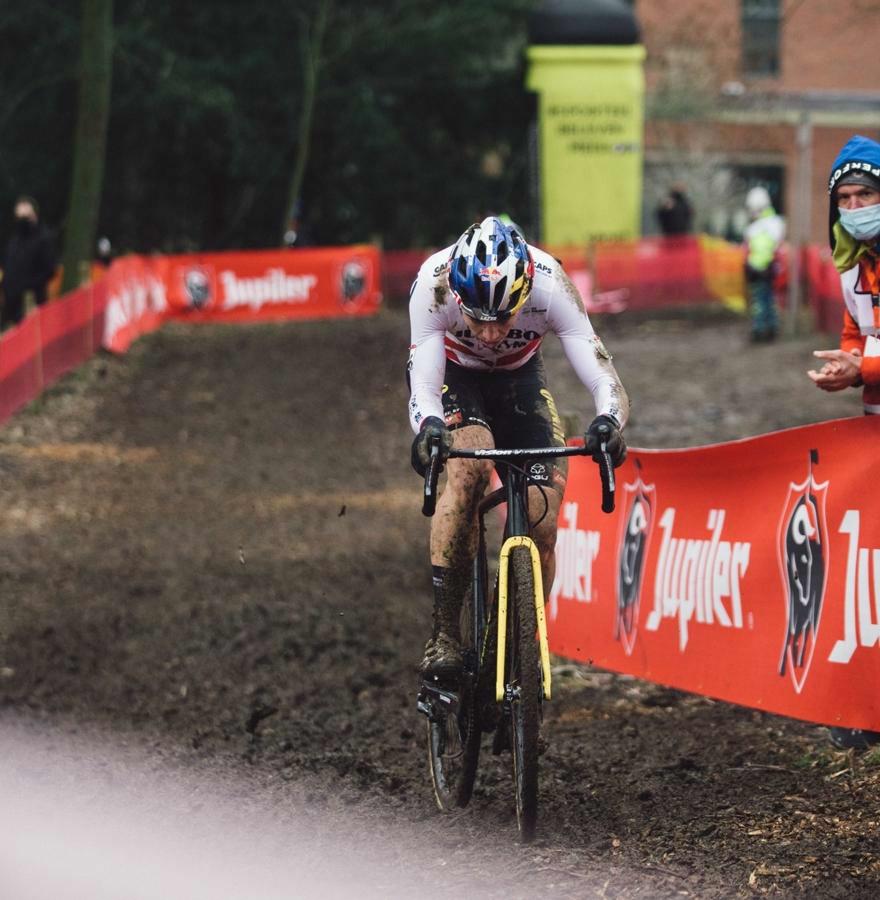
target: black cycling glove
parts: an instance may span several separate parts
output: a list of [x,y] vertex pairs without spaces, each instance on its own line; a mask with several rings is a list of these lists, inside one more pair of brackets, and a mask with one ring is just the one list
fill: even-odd
[[608,433],[605,439],[607,451],[615,468],[620,466],[626,458],[627,452],[627,447],[619,426],[615,419],[606,415],[599,415],[591,423],[586,434],[586,448],[591,454],[593,459],[598,462],[602,439],[599,430],[602,425],[608,426]]
[[435,441],[439,440],[441,464],[444,463],[452,446],[452,433],[441,419],[435,416],[429,416],[422,423],[421,427],[412,444],[411,461],[413,467],[418,474],[424,477],[430,460],[430,448]]

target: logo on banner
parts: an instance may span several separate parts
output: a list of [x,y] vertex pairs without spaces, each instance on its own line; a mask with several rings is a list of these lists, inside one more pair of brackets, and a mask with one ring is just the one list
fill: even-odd
[[[828,660],[833,663],[848,664],[859,647],[872,648],[880,646],[880,549],[861,546],[861,512],[856,509],[847,509],[838,530],[848,536],[843,622],[843,638],[836,641]],[[874,599],[872,603],[872,583]]]
[[688,643],[692,624],[742,629],[744,622],[743,616],[741,582],[748,569],[751,550],[751,542],[723,540],[722,536],[727,514],[725,509],[709,509],[706,524],[709,537],[696,537],[679,533],[676,524],[676,509],[668,506],[659,518],[660,546],[655,577],[654,605],[644,625],[648,631],[657,631],[664,619],[678,619],[679,651],[684,652]]
[[303,304],[309,301],[318,282],[318,277],[313,274],[294,275],[277,266],[266,270],[263,276],[244,277],[231,270],[222,270],[219,275],[223,290],[223,309],[231,309],[241,307],[249,307],[254,311],[260,310],[262,306],[276,304]]
[[357,262],[347,262],[342,270],[341,281],[341,292],[344,303],[349,304],[358,299],[363,292],[366,286],[366,272],[363,266]]
[[590,604],[596,599],[593,580],[594,564],[598,556],[601,536],[599,532],[578,528],[579,503],[572,501],[563,503],[560,513],[560,525],[557,531],[556,554],[556,574],[548,600],[548,615],[551,622],[558,616],[560,598]]
[[647,485],[641,480],[640,467],[637,460],[636,464],[639,474],[636,481],[624,485],[625,496],[622,534],[618,542],[617,581],[617,606],[614,638],[620,640],[627,655],[631,655],[636,638],[642,580],[648,544],[653,525],[655,508],[655,485]]
[[780,677],[788,671],[796,692],[800,693],[807,678],[816,644],[828,572],[828,535],[826,519],[826,495],[829,482],[817,483],[813,475],[813,466],[818,464],[818,450],[810,450],[808,473],[806,480],[798,484],[790,483],[788,495],[779,524],[778,552],[787,605],[787,625],[779,666]]
[[198,310],[207,307],[211,300],[211,279],[209,273],[201,267],[187,269],[183,277],[184,295],[189,308]]

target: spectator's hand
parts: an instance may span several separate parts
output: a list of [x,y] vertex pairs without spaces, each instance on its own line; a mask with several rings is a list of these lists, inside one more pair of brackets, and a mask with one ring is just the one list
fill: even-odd
[[606,449],[610,456],[614,467],[619,467],[626,459],[627,447],[617,422],[612,417],[605,415],[599,415],[591,423],[586,434],[586,448],[597,463],[600,457],[602,438],[599,428],[604,425],[608,427],[608,434],[605,438]]
[[452,446],[452,433],[441,419],[435,416],[429,416],[422,422],[421,427],[412,444],[411,461],[414,470],[420,475],[424,477],[429,464],[431,447],[435,442],[439,440],[441,466],[445,461]]
[[830,392],[840,391],[848,387],[860,385],[861,381],[861,353],[858,349],[851,352],[841,350],[831,350],[827,351],[814,351],[814,356],[825,361],[822,367],[819,371],[808,370],[807,375],[821,389]]

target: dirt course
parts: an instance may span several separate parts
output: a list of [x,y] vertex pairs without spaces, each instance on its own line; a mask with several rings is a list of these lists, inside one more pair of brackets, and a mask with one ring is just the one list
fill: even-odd
[[[557,699],[549,706],[538,840],[528,848],[517,845],[508,758],[485,756],[472,806],[450,817],[435,812],[424,756],[423,722],[415,711],[416,669],[430,616],[430,579],[418,481],[411,471],[403,373],[409,334],[404,310],[390,308],[374,319],[239,327],[170,327],[139,341],[125,358],[98,356],[0,428],[0,723],[29,722],[71,734],[89,728],[135,743],[176,765],[244,772],[293,809],[339,811],[360,828],[399,841],[401,856],[418,853],[424,885],[460,893],[477,876],[498,897],[724,898],[757,895],[861,899],[880,895],[880,755],[856,757],[832,751],[823,729],[557,661]],[[860,412],[858,395],[822,395],[804,375],[813,348],[833,343],[811,335],[751,347],[742,320],[722,313],[644,318],[625,313],[596,321],[634,403],[628,442],[641,448],[697,445]],[[546,348],[551,382],[561,410],[588,418],[591,408],[553,342]]]

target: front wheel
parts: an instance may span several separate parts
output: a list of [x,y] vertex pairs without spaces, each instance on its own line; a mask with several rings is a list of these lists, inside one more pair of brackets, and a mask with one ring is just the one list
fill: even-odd
[[479,758],[481,735],[476,689],[477,651],[475,647],[472,593],[469,589],[462,605],[461,620],[462,645],[464,668],[458,693],[458,708],[456,712],[440,713],[427,721],[428,757],[436,802],[441,811],[446,811],[467,806],[472,795]]
[[530,842],[535,836],[538,802],[539,737],[541,717],[542,678],[537,637],[537,623],[531,555],[526,547],[514,547],[510,555],[510,568],[508,610],[506,681],[510,705],[511,743],[518,827],[522,842]]

